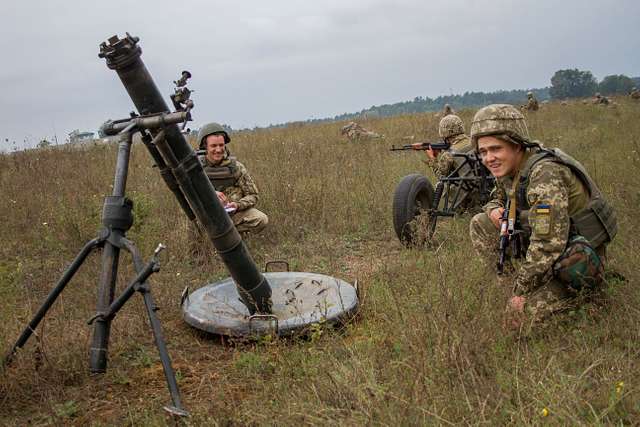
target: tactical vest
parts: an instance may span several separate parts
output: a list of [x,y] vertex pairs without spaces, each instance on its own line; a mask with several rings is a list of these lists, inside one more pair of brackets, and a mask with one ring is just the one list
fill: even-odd
[[213,185],[216,191],[223,192],[228,188],[236,185],[237,180],[236,173],[238,170],[235,157],[229,157],[230,162],[227,165],[221,166],[208,165],[204,166],[204,170],[207,176]]
[[589,193],[589,200],[586,206],[571,216],[571,233],[580,235],[586,238],[595,249],[613,240],[617,232],[617,220],[615,212],[612,207],[606,200],[582,164],[558,148],[549,149],[540,147],[529,157],[520,172],[520,179],[518,185],[517,198],[518,208],[529,211],[530,207],[526,196],[530,173],[536,163],[543,161],[552,161],[568,167],[584,185]]

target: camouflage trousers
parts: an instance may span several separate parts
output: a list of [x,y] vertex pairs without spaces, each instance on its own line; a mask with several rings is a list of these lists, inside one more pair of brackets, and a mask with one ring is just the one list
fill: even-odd
[[[526,299],[524,309],[528,321],[537,322],[544,320],[552,314],[574,308],[577,302],[576,292],[572,290],[564,283],[554,278],[551,269],[544,283],[522,296]],[[499,254],[499,232],[486,213],[480,213],[473,217],[470,224],[470,236],[472,244],[477,255],[488,268],[495,272],[495,268]],[[517,266],[515,262],[505,265],[505,274],[497,276],[496,282],[499,286],[507,288],[506,293],[513,296],[513,281]]]
[[268,223],[268,216],[256,208],[250,208],[245,210],[236,212],[230,216],[239,233],[253,232],[257,233],[264,229]]

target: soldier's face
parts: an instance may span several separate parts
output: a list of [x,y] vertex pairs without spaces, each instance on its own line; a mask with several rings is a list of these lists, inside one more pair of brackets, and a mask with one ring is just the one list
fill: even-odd
[[494,136],[483,136],[478,139],[478,149],[483,163],[489,170],[494,177],[498,178],[506,176],[513,176],[522,160],[524,152],[521,146],[504,141]]
[[210,135],[205,138],[207,152],[206,156],[209,161],[213,163],[217,163],[221,161],[224,157],[225,151],[225,143],[223,135]]

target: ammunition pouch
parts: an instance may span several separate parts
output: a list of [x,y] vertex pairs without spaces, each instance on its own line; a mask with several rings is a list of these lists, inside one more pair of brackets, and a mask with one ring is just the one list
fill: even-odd
[[593,248],[599,248],[600,246],[613,240],[617,233],[617,220],[615,212],[611,206],[603,198],[596,198],[589,201],[586,207],[571,216],[572,227],[575,233],[586,238]]
[[556,278],[567,285],[574,291],[579,291],[585,289],[592,289],[601,284],[604,279],[604,265],[602,260],[598,255],[590,243],[585,237],[578,235],[574,235],[569,241],[565,250],[553,265],[553,273]]

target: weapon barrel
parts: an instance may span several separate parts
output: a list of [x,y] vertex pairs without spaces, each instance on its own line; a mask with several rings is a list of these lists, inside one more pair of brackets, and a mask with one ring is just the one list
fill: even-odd
[[[204,227],[210,239],[238,287],[239,294],[252,315],[254,312],[271,313],[271,288],[253,260],[239,234],[218,199],[214,189],[204,172],[193,150],[184,137],[176,124],[171,124],[164,127],[165,136],[163,144],[158,144],[159,149],[175,176],[181,189],[192,208],[198,220]],[[107,66],[116,72],[138,111],[143,116],[158,113],[168,113],[169,109],[141,58],[141,48],[137,43],[139,39],[128,34],[124,39],[113,36],[100,45],[100,57],[106,59]],[[158,130],[151,130],[152,134],[157,134]]]

